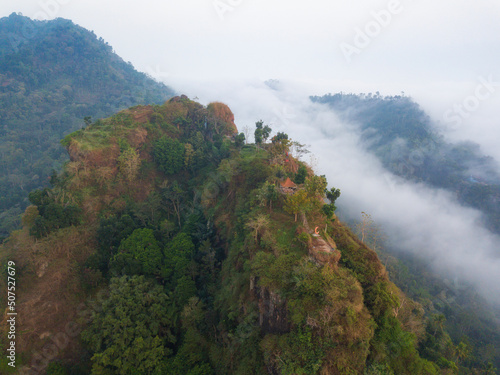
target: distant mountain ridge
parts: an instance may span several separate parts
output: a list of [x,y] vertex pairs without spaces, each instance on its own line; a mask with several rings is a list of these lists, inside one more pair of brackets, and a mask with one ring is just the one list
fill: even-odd
[[131,64],[122,60],[102,38],[68,20],[36,21],[14,13],[0,20],[0,237],[19,225],[19,216],[26,206],[28,192],[47,185],[52,169],[58,170],[67,157],[59,142],[61,138],[84,125],[94,119],[106,117],[122,109],[141,104],[161,104],[174,95],[172,89],[135,70]]

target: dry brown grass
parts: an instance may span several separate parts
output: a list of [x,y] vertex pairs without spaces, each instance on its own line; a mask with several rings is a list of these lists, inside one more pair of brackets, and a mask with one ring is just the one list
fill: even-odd
[[130,131],[129,136],[128,134],[127,139],[129,143],[133,148],[138,149],[142,146],[143,146],[147,138],[148,134],[147,130],[142,127],[143,126],[138,126],[138,127]]
[[128,109],[124,111],[123,112],[127,114],[131,114],[132,117],[134,121],[140,123],[144,123],[148,122],[153,112],[153,108],[150,106],[140,106],[132,109]]
[[[61,337],[66,332],[68,323],[76,320],[76,307],[86,298],[81,292],[79,283],[78,268],[76,264],[84,262],[94,249],[93,238],[94,228],[70,227],[55,232],[40,241],[29,236],[27,227],[12,234],[8,243],[3,245],[0,251],[3,257],[15,261],[18,272],[16,288],[18,320],[16,345],[18,353],[30,354],[41,353],[49,346],[53,347],[52,337]],[[78,338],[73,337],[66,343],[59,342],[59,347],[56,346],[55,357],[71,355],[77,353],[79,346]],[[5,327],[5,320],[1,325]]]

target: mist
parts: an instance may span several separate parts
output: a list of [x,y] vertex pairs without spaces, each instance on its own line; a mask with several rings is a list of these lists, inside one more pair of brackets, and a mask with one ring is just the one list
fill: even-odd
[[[497,273],[500,268],[500,238],[481,226],[481,211],[461,206],[450,192],[407,181],[388,172],[378,160],[364,148],[356,124],[343,122],[325,106],[309,101],[309,95],[322,95],[326,92],[308,83],[270,81],[266,83],[256,80],[237,83],[191,82],[178,83],[179,91],[206,104],[216,100],[226,102],[235,114],[235,121],[240,132],[246,126],[250,127],[253,135],[255,121],[261,119],[272,127],[274,133],[284,131],[293,139],[310,146],[312,157],[306,156],[302,158],[313,167],[316,173],[326,175],[329,185],[340,189],[342,193],[337,203],[344,217],[349,220],[360,220],[362,211],[369,213],[388,235],[388,244],[402,252],[408,252],[428,262],[434,270],[444,278],[454,280],[455,285],[472,284],[491,303],[500,304],[500,278]],[[449,131],[447,137],[464,140],[472,138],[465,125]],[[476,137],[473,141],[480,142],[482,137]],[[342,91],[331,88],[331,92]],[[486,128],[491,124],[480,124]],[[434,113],[429,113],[434,120]]]

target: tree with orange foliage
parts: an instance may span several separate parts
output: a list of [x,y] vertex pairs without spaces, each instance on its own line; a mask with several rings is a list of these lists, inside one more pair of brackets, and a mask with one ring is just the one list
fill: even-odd
[[237,128],[234,122],[234,114],[226,104],[219,102],[212,102],[207,106],[207,110],[211,118],[214,122],[214,129],[217,134],[231,136],[237,133]]

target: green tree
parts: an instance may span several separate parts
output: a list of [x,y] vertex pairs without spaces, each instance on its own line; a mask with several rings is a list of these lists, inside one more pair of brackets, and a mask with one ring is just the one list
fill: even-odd
[[307,176],[307,169],[304,165],[300,165],[296,175],[295,174],[294,182],[297,184],[302,184],[304,183]]
[[206,339],[198,329],[198,325],[202,324],[205,320],[205,314],[202,303],[197,297],[192,297],[184,307],[182,313],[182,325],[185,332],[183,336],[183,342],[175,356],[169,359],[167,369],[166,375],[212,375],[213,371],[209,363],[208,344]]
[[245,144],[245,134],[243,133],[241,133],[235,136],[235,143],[236,147],[240,147],[244,145],[242,144]]
[[329,199],[330,203],[328,204],[323,205],[322,210],[325,215],[328,219],[332,218],[336,210],[335,201],[339,198],[340,194],[340,190],[332,187],[330,190],[325,189],[325,193],[327,198]]
[[123,214],[119,216],[112,216],[106,219],[102,219],[96,234],[96,241],[99,245],[96,253],[87,260],[87,265],[93,269],[98,269],[105,274],[108,272],[110,260],[118,251],[121,242],[132,234],[134,230],[138,228],[139,224],[135,221],[133,217],[128,214]]
[[189,273],[191,264],[195,254],[195,247],[189,235],[185,233],[179,233],[167,244],[164,250],[165,258],[165,265],[163,272],[164,277],[170,281],[172,285],[176,285],[178,280]]
[[285,133],[278,133],[278,135],[273,137],[271,147],[269,147],[269,151],[271,155],[274,164],[284,164],[285,159],[289,159],[288,153],[291,142],[288,137]]
[[307,178],[305,182],[305,186],[304,186],[308,196],[311,198],[321,198],[324,196],[326,187],[327,185],[327,181],[325,176],[318,176],[314,175],[309,178]]
[[331,219],[332,219],[335,212],[336,208],[334,205],[330,204],[326,204],[322,206],[322,211],[326,218]]
[[260,120],[256,122],[256,128],[254,134],[255,142],[258,146],[259,145],[263,142],[263,122],[264,121]]
[[276,143],[280,142],[284,140],[288,140],[289,138],[288,134],[287,134],[283,132],[278,132],[272,139],[272,143]]
[[266,181],[263,186],[259,189],[259,198],[260,198],[263,205],[268,206],[269,204],[269,210],[272,211],[272,202],[276,201],[278,199],[279,195],[277,188],[276,190],[276,185],[267,181]]
[[272,131],[272,129],[267,125],[265,125],[262,130],[262,134],[263,142],[266,143]]
[[154,144],[153,152],[153,156],[155,161],[158,165],[160,170],[168,175],[178,173],[182,168],[185,162],[185,158],[184,155],[185,149],[182,143],[177,140],[167,137],[163,137]]
[[57,200],[52,191],[46,189],[33,191],[29,195],[29,199],[36,207],[40,215],[32,217],[33,221],[30,230],[30,234],[38,238],[46,236],[57,229],[79,224],[81,219],[81,209],[77,206],[70,204],[61,204],[55,201]]
[[340,190],[341,189],[336,189],[333,187],[329,190],[325,190],[325,192],[327,199],[329,199],[331,204],[335,204],[335,201],[339,198],[341,193]]
[[303,213],[307,212],[310,208],[310,199],[307,194],[305,190],[298,190],[295,194],[288,196],[285,201],[284,207],[285,211],[295,216],[295,223],[297,220],[297,216],[299,213]]
[[125,274],[141,274],[153,276],[159,276],[161,272],[162,266],[163,255],[159,245],[154,236],[152,229],[136,229],[132,234],[121,242],[118,252],[111,261],[110,268],[118,273]]
[[171,320],[167,314],[169,299],[160,286],[146,280],[144,276],[123,277],[111,279],[108,298],[104,301],[93,312],[87,329],[82,332],[82,338],[93,352],[92,361],[92,375],[109,374],[162,374],[162,363],[170,351],[167,347],[176,341],[170,330]]
[[171,207],[175,213],[178,223],[180,229],[181,226],[181,204],[183,200],[184,196],[184,191],[179,183],[175,180],[172,184],[165,187],[162,192],[163,197]]
[[467,342],[461,341],[457,346],[455,349],[455,353],[457,358],[457,363],[459,363],[463,360],[469,357],[471,353],[471,349]]

